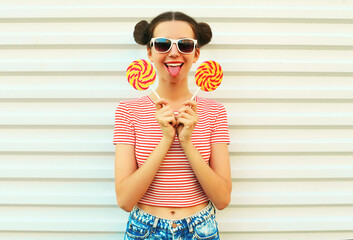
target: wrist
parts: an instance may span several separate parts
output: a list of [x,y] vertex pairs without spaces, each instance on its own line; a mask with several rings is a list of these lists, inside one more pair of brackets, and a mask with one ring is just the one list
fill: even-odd
[[162,143],[168,144],[171,145],[173,143],[174,139],[175,138],[171,136],[167,136],[163,135],[160,141]]
[[184,140],[179,139],[179,142],[183,149],[184,148],[190,146],[194,145],[193,144],[191,140],[192,139],[182,139]]

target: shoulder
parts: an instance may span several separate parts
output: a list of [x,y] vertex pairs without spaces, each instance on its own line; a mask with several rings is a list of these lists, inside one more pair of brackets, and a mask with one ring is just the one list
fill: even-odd
[[120,101],[117,108],[124,109],[131,111],[140,111],[144,109],[152,107],[151,106],[151,101],[149,97],[148,96],[144,96],[142,97],[130,100]]
[[142,97],[128,100],[120,101],[119,105],[132,106],[138,105],[141,104],[146,104],[149,100],[148,96],[144,96]]
[[200,97],[197,97],[197,103],[198,109],[205,111],[219,112],[220,110],[224,110],[225,112],[225,107],[220,103],[216,101],[213,100]]

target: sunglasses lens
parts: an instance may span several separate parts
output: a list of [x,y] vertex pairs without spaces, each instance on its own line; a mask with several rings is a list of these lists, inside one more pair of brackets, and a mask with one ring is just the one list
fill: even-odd
[[168,39],[164,38],[159,38],[155,40],[154,45],[155,49],[160,52],[166,52],[170,49],[171,43],[172,42]]
[[181,52],[188,53],[190,53],[194,51],[194,42],[192,40],[188,39],[183,39],[178,41],[178,46]]

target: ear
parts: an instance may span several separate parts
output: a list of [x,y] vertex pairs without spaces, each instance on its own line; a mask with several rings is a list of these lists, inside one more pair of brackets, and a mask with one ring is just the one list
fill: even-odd
[[193,64],[194,62],[195,64],[198,60],[200,55],[200,49],[198,48],[196,48],[194,54]]
[[147,47],[147,55],[149,59],[150,62],[153,63],[152,52],[152,48],[148,46]]

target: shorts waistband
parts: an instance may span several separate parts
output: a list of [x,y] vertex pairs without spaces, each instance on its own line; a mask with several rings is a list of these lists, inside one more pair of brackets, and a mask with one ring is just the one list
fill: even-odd
[[172,230],[178,231],[187,228],[191,231],[194,229],[192,228],[210,217],[215,214],[215,209],[211,201],[210,201],[208,205],[204,208],[198,212],[190,216],[181,219],[177,219],[173,220],[160,218],[156,216],[150,214],[146,212],[135,206],[130,213],[130,217],[144,224],[149,225],[155,228],[167,229]]

